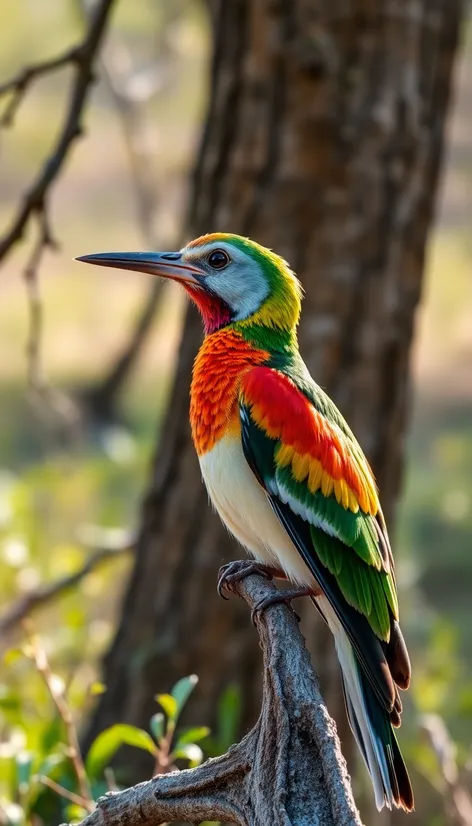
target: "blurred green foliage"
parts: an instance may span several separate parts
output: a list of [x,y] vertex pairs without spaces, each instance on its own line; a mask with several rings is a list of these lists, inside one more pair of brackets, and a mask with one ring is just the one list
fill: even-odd
[[[92,744],[84,764],[80,755],[71,757],[74,748],[69,731],[71,724],[75,732],[79,719],[86,713],[90,698],[98,692],[107,690],[100,684],[91,683],[80,698],[74,693],[76,708],[71,708],[72,691],[57,674],[51,673],[34,694],[35,712],[26,717],[23,693],[11,691],[0,695],[0,709],[2,713],[4,733],[0,749],[0,815],[3,826],[35,826],[38,822],[50,824],[53,815],[72,823],[83,819],[99,797],[109,790],[120,787],[110,765],[119,747],[126,745],[145,750],[152,755],[154,762],[153,774],[160,774],[181,767],[197,767],[205,756],[198,742],[208,738],[210,731],[207,727],[177,729],[179,718],[198,681],[195,675],[181,679],[169,694],[157,695],[156,700],[166,712],[155,714],[150,722],[150,733],[129,724],[116,724],[100,733]],[[31,646],[27,645],[20,651],[9,651],[4,660],[7,667],[19,661],[31,669],[28,678],[35,684],[40,674],[31,661]],[[54,701],[59,694],[67,711],[61,712]],[[39,648],[39,656],[46,656]]]

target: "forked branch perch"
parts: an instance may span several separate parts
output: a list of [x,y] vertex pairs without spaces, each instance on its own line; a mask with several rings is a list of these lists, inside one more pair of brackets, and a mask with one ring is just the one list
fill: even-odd
[[[197,768],[160,776],[121,792],[108,794],[99,800],[95,811],[83,820],[81,826],[153,826],[175,820],[198,823],[204,820],[228,821],[247,826],[361,826],[334,723],[328,714],[294,614],[285,605],[275,605],[256,619],[263,655],[263,699],[260,717],[255,727],[223,756],[208,761]],[[234,587],[251,609],[274,590],[273,584],[257,575],[252,575]]]

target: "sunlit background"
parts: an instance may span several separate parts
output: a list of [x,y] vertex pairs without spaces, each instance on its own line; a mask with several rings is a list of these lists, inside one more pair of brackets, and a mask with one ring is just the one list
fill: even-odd
[[[35,236],[31,231],[0,270],[0,615],[31,589],[76,571],[93,546],[120,542],[134,528],[156,431],[168,394],[183,309],[181,296],[171,285],[161,297],[152,331],[121,394],[117,418],[104,428],[77,421],[77,410],[87,412],[86,399],[124,347],[151,288],[149,277],[88,268],[73,261],[75,255],[110,249],[170,248],[181,245],[189,177],[206,101],[210,35],[204,4],[193,0],[123,0],[117,5],[103,57],[106,76],[96,85],[86,117],[86,134],[74,147],[49,201],[52,228],[60,246],[44,255],[38,272],[42,320],[37,345],[42,375],[49,389],[39,401],[28,389],[27,343],[31,336],[31,305],[23,275]],[[428,249],[427,274],[414,347],[411,424],[403,498],[398,516],[396,550],[406,635],[412,643],[414,667],[413,698],[416,710],[441,714],[457,744],[459,765],[470,759],[472,731],[472,24],[465,25],[462,51],[456,72],[445,162],[434,230]],[[83,715],[93,700],[99,659],[112,637],[117,608],[130,562],[125,554],[97,568],[75,589],[35,613],[33,620],[56,672],[69,684],[71,706]],[[68,68],[34,82],[16,114],[14,125],[0,132],[0,234],[7,230],[25,189],[48,154],[62,123],[72,70]],[[47,754],[55,717],[45,688],[31,661],[21,653],[22,636],[16,630],[0,640],[0,795],[8,797],[12,777],[11,756],[26,749]],[[55,55],[79,39],[85,22],[81,3],[52,0],[2,0],[0,11],[0,83],[27,63]],[[406,754],[425,778],[422,794],[441,781],[433,756],[413,724],[401,732]],[[133,156],[137,152],[147,172],[147,195],[136,181]],[[123,98],[132,97],[132,113],[123,114]]]

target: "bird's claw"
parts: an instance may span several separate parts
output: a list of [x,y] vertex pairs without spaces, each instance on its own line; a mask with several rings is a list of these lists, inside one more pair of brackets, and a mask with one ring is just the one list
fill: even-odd
[[258,574],[270,580],[275,573],[269,567],[252,560],[236,560],[222,566],[219,570],[218,576],[217,591],[220,597],[227,599],[223,590],[234,591],[233,585],[247,577],[253,574]]
[[304,588],[290,589],[282,591],[278,591],[260,600],[253,608],[251,612],[251,618],[254,625],[256,624],[256,620],[262,612],[272,605],[284,604],[292,609],[294,616],[299,623],[301,619],[291,604],[292,600],[302,597],[315,595],[313,589],[308,587]]

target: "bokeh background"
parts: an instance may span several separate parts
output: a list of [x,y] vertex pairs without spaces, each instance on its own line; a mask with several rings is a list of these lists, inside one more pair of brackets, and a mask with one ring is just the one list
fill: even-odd
[[[73,261],[74,255],[109,249],[172,248],[180,238],[192,165],[208,93],[207,76],[211,30],[204,5],[196,1],[123,0],[117,5],[103,57],[106,75],[96,86],[86,118],[86,136],[76,144],[50,199],[50,217],[60,248],[45,252],[38,272],[43,324],[38,344],[43,377],[54,392],[39,400],[28,386],[27,348],[31,308],[23,275],[34,233],[17,246],[0,271],[0,616],[32,589],[77,571],[93,546],[120,544],[135,527],[158,420],[165,408],[179,339],[184,299],[172,285],[162,293],[150,334],[119,396],[115,417],[104,424],[87,413],[85,423],[77,420],[77,410],[87,410],[86,399],[124,347],[151,288],[148,277],[87,268]],[[412,645],[416,676],[411,690],[416,713],[436,713],[444,719],[454,741],[461,769],[471,759],[472,723],[472,20],[463,25],[462,49],[457,62],[435,226],[429,243],[424,293],[417,318],[413,360],[412,413],[403,495],[396,528],[396,552],[405,632]],[[98,567],[77,586],[34,613],[33,622],[54,669],[68,685],[69,701],[78,719],[87,714],[100,679],[99,660],[111,639],[131,557],[125,553]],[[22,629],[10,629],[0,642],[0,801],[14,800],[12,757],[26,752],[48,754],[56,714],[40,675],[23,650]],[[61,124],[71,76],[67,68],[33,83],[16,116],[14,126],[0,131],[0,232],[7,228],[18,200],[46,156]],[[51,0],[2,0],[0,11],[0,83],[27,63],[50,57],[78,39],[85,23],[81,4]],[[422,779],[420,795],[444,783],[435,757],[416,723],[402,729],[401,743]],[[136,180],[135,153],[146,171],[144,183]],[[443,823],[440,811],[426,822]]]

